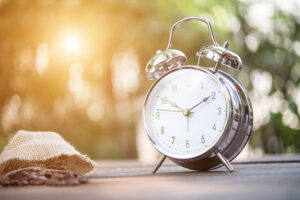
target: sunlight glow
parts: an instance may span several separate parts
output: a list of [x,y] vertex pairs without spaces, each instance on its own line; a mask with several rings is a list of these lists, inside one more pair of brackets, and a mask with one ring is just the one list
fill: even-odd
[[79,51],[81,47],[81,42],[77,35],[73,35],[72,34],[68,35],[65,35],[62,40],[62,45],[65,50],[71,53],[74,53]]

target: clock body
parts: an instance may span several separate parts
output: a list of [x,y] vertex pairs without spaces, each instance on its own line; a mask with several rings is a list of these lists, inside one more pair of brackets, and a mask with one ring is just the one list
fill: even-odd
[[143,119],[146,132],[151,142],[159,152],[165,155],[174,162],[186,168],[198,170],[206,170],[220,167],[222,164],[216,153],[220,152],[230,161],[234,159],[241,151],[247,142],[251,132],[253,121],[253,115],[251,103],[245,90],[237,80],[228,74],[219,70],[218,72],[214,73],[210,70],[199,66],[182,66],[166,73],[162,76],[152,85],[147,94],[144,105],[143,114]]

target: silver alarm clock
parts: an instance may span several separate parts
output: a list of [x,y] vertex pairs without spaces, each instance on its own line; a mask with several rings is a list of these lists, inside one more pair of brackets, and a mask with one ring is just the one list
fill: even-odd
[[[147,77],[151,80],[156,80],[147,93],[143,110],[143,119],[146,132],[151,142],[154,146],[162,155],[153,172],[155,173],[167,157],[177,164],[183,167],[195,170],[206,170],[218,168],[224,165],[231,172],[234,170],[230,163],[243,149],[249,138],[253,124],[253,112],[250,100],[245,89],[235,78],[219,69],[221,65],[241,70],[242,62],[239,56],[228,49],[229,42],[225,42],[223,46],[219,45],[216,40],[210,22],[203,18],[197,17],[188,17],[177,22],[171,27],[169,42],[166,51],[158,51],[156,55],[149,61],[146,67]],[[182,52],[171,48],[174,30],[178,25],[190,20],[197,20],[206,23],[209,29],[213,44],[202,48],[197,53],[198,58],[198,65],[184,65],[186,57]],[[200,58],[207,58],[217,63],[213,68],[206,68],[199,65]]]

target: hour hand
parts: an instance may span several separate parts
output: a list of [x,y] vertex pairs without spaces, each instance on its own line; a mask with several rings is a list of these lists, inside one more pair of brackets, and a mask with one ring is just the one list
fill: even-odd
[[181,108],[174,102],[169,100],[168,100],[167,101],[171,106],[180,110],[181,111],[185,110]]

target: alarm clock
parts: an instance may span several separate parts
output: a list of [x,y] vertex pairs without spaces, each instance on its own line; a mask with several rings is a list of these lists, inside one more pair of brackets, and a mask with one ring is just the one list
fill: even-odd
[[[162,155],[154,168],[153,173],[157,171],[167,157],[175,163],[183,167],[194,170],[209,170],[218,168],[224,165],[231,173],[234,169],[230,163],[242,150],[248,141],[253,125],[253,111],[250,100],[244,87],[231,75],[220,70],[221,66],[230,67],[241,71],[242,62],[239,56],[228,49],[229,43],[225,42],[222,46],[218,44],[215,38],[212,27],[209,21],[200,17],[189,17],[176,22],[171,29],[167,49],[163,51],[157,51],[156,55],[150,59],[146,67],[146,73],[149,80],[156,80],[151,87],[148,92],[145,99],[143,111],[143,120],[145,129],[148,137],[153,145]],[[198,65],[184,65],[187,58],[180,50],[171,49],[174,31],[177,26],[189,20],[197,20],[205,23],[208,27],[213,44],[201,48],[196,54],[198,57]],[[217,63],[213,68],[203,67],[199,65],[200,58],[207,58]]]

